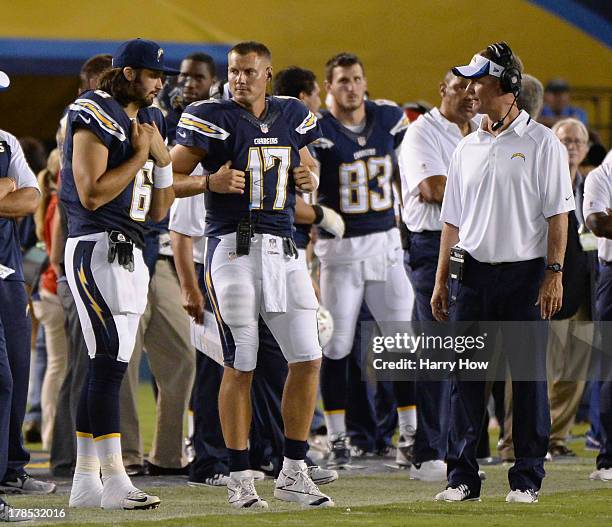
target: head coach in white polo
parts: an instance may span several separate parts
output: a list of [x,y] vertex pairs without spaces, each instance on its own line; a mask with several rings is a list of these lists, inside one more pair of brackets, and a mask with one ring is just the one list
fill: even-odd
[[[574,200],[565,148],[552,132],[515,106],[521,83],[521,64],[504,42],[490,46],[473,57],[470,65],[453,68],[453,73],[471,79],[467,90],[472,90],[484,117],[478,130],[459,143],[451,161],[441,213],[443,227],[436,282],[432,299],[432,310],[436,320],[473,321],[531,321],[551,318],[562,306],[562,273],[568,225],[567,213],[574,209]],[[506,501],[536,503],[544,474],[544,462],[550,431],[550,416],[545,380],[513,382],[513,434],[516,462],[509,472],[510,491]],[[448,487],[435,498],[452,502],[479,498],[481,484],[476,457],[478,435],[484,412],[484,381],[470,382],[456,380],[451,400],[451,426],[447,459],[448,469]],[[523,354],[521,364],[511,352],[506,355],[512,371],[545,372],[546,345],[534,353]],[[465,255],[460,280],[451,279],[449,304],[449,254],[454,245]]]

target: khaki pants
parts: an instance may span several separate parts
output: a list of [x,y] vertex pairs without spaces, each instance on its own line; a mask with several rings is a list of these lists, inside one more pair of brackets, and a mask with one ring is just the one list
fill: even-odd
[[167,259],[159,259],[149,286],[147,309],[141,319],[134,352],[121,388],[121,429],[124,465],[143,464],[143,448],[137,413],[137,391],[139,383],[139,370],[142,348],[146,349],[148,360],[158,388],[156,427],[151,451],[148,458],[151,463],[166,468],[179,468],[188,464],[183,455],[183,423],[193,384],[195,369],[195,353],[190,341],[189,318],[182,308],[180,286],[172,264]]
[[41,288],[39,293],[40,299],[32,303],[35,315],[45,329],[45,342],[47,353],[47,364],[41,391],[42,428],[42,441],[44,450],[50,450],[53,429],[59,392],[65,375],[67,362],[68,347],[64,324],[65,318],[63,309],[58,296],[46,290]]
[[585,322],[583,315],[580,311],[571,319],[552,322],[549,336],[548,357],[548,387],[552,424],[550,440],[551,446],[564,444],[574,423],[575,417],[585,386],[585,381],[589,367],[593,334],[593,323]]
[[[593,336],[593,323],[588,321],[583,305],[574,316],[568,319],[551,322],[547,350],[547,362],[548,392],[552,423],[550,441],[550,446],[563,445],[571,430],[584,389],[589,366]],[[512,439],[512,385],[508,374],[506,381],[504,435],[499,447],[501,460],[514,458]]]

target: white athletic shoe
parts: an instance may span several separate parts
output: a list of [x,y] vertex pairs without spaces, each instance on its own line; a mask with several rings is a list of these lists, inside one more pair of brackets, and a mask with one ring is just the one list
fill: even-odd
[[506,502],[523,503],[538,503],[538,492],[530,489],[524,491],[518,490],[511,490],[506,497]]
[[404,467],[410,467],[412,464],[413,455],[413,451],[415,439],[414,435],[408,435],[400,434],[397,444],[396,455],[396,461],[397,465]]
[[251,477],[244,477],[238,480],[230,477],[230,478],[227,484],[228,494],[228,501],[230,505],[236,508],[250,508],[254,509],[259,508],[268,509],[268,503],[259,497],[254,485],[254,479]]
[[434,499],[437,501],[455,502],[464,501],[481,501],[480,496],[478,495],[474,495],[466,484],[461,484],[456,487],[448,487],[443,491],[437,494]]
[[410,479],[419,480],[428,482],[441,481],[445,481],[447,478],[447,466],[445,462],[441,460],[424,461],[420,466],[413,464],[410,469]]
[[141,510],[158,508],[161,502],[160,498],[156,496],[150,495],[138,489],[132,488],[122,499],[113,499],[105,498],[104,493],[102,497],[101,507],[104,509]]
[[277,479],[274,494],[275,498],[280,500],[300,503],[304,507],[333,507],[334,503],[331,498],[321,492],[308,474],[308,468],[294,471],[286,470],[282,470]]
[[612,481],[612,468],[604,468],[596,470],[595,471],[591,473],[589,477],[591,480]]
[[230,478],[226,475],[222,473],[218,473],[206,478],[202,481],[188,481],[186,485],[193,487],[207,486],[208,487],[222,487],[226,486]]
[[309,476],[316,485],[322,485],[331,483],[337,480],[339,476],[337,471],[320,467],[321,466],[313,465],[307,467],[307,471]]

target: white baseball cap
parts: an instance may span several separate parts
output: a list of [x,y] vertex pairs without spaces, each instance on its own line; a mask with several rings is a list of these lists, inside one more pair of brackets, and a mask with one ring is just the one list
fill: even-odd
[[503,67],[482,55],[476,54],[468,65],[453,67],[452,71],[454,75],[470,79],[482,77],[486,75],[491,75],[499,78],[505,67]]
[[0,71],[0,91],[6,90],[8,88],[10,84],[10,80],[7,74],[2,71]]

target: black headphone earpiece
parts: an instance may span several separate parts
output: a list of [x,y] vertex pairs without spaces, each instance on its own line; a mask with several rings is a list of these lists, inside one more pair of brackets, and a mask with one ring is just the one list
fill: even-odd
[[504,68],[500,76],[500,86],[504,93],[511,93],[517,98],[521,89],[521,82],[522,78],[520,70],[512,65],[513,53],[511,49],[507,43],[503,41],[490,45],[487,49],[491,51],[495,56],[495,62]]

